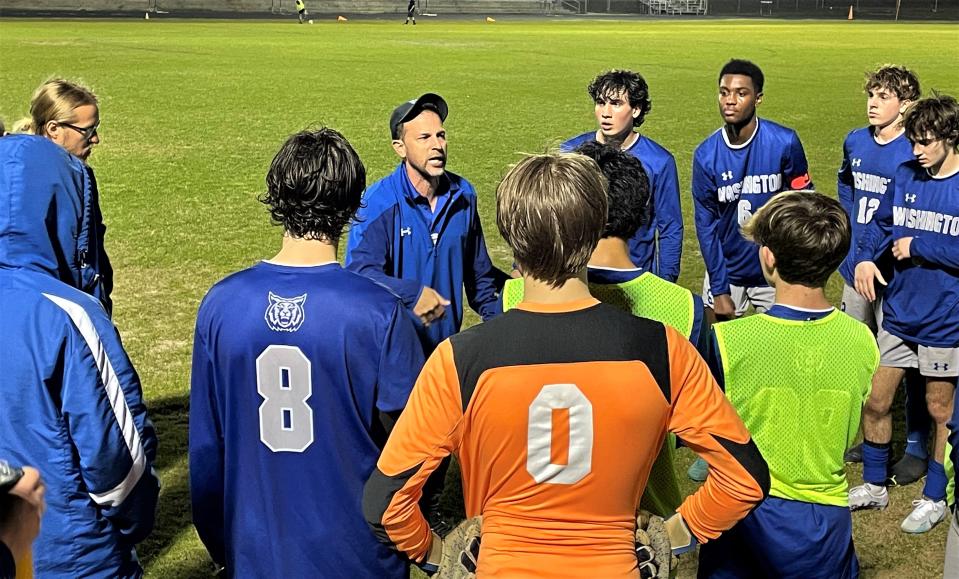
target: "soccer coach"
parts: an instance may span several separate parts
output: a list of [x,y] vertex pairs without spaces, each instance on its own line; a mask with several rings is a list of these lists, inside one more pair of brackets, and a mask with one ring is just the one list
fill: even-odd
[[498,314],[497,295],[508,276],[491,264],[478,214],[476,191],[466,179],[446,170],[447,144],[444,122],[448,114],[447,102],[437,94],[428,93],[397,106],[390,118],[392,147],[402,160],[393,173],[370,186],[364,196],[364,202],[350,230],[346,252],[346,266],[391,288],[421,321],[420,335],[428,353],[444,339],[459,331],[463,318],[463,289],[470,305],[485,321]]

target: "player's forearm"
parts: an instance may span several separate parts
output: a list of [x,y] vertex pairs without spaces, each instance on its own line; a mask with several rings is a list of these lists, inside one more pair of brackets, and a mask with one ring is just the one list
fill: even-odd
[[431,541],[431,531],[428,523],[419,506],[423,486],[429,475],[440,461],[435,461],[432,465],[420,464],[407,471],[393,475],[387,475],[377,468],[372,473],[364,489],[363,504],[364,515],[370,528],[379,541],[404,554],[413,561],[421,561],[429,552]]
[[412,280],[391,276],[384,272],[382,262],[371,260],[355,259],[349,267],[350,270],[369,278],[387,287],[395,294],[399,296],[405,307],[412,309],[417,302],[425,285],[417,280]]
[[728,276],[720,237],[717,227],[719,216],[712,207],[706,204],[700,199],[696,199],[694,211],[697,238],[710,282],[710,289],[714,295],[730,294]]
[[856,264],[867,261],[874,262],[879,259],[882,253],[889,249],[888,236],[882,225],[875,220],[863,226],[857,238],[856,245],[853,249],[853,259]]
[[959,240],[954,239],[915,237],[910,244],[910,253],[912,257],[921,259],[927,262],[933,263],[941,266],[959,269]]
[[695,353],[691,344],[676,337],[675,332],[670,332],[669,339],[673,410],[668,429],[677,435],[695,452],[709,463],[710,475],[702,487],[685,501],[679,510],[692,531],[701,542],[713,539],[740,520],[767,495],[770,483],[767,465],[735,410],[715,382],[705,361]]
[[753,442],[739,443],[716,436],[722,448],[719,452],[708,452],[704,457],[710,465],[710,475],[698,491],[686,499],[678,510],[700,543],[714,539],[740,521],[765,499],[768,493],[770,484],[767,464]]
[[728,295],[731,293],[730,284],[724,256],[720,248],[713,248],[710,252],[713,256],[706,258],[707,251],[703,251],[703,255],[707,273],[709,278],[709,289],[713,296]]
[[681,203],[679,192],[679,184],[674,161],[663,176],[661,183],[657,188],[654,198],[656,208],[655,225],[658,231],[658,243],[660,275],[672,281],[678,278],[681,260],[684,229]]
[[670,220],[664,223],[660,224],[658,246],[659,256],[658,260],[660,277],[672,281],[677,280],[680,272],[684,231],[680,215],[679,220]]

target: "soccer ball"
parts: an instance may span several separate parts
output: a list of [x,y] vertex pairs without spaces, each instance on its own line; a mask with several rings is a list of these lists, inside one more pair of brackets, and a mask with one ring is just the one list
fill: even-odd
[[313,24],[313,20],[311,18],[309,21],[308,19],[308,24],[312,24],[311,25]]

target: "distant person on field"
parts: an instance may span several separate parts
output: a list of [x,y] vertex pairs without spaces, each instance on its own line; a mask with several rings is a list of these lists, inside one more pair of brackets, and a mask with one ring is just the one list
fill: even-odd
[[94,146],[100,143],[98,131],[100,124],[98,101],[92,90],[76,82],[55,78],[43,83],[35,92],[31,101],[29,117],[18,122],[14,128],[14,133],[28,133],[45,136],[84,162],[88,176],[88,186],[84,193],[84,228],[79,238],[82,275],[81,289],[100,299],[108,313],[112,313],[113,270],[104,246],[105,233],[106,229],[100,208],[98,187],[94,172],[87,162]]
[[[877,283],[872,289],[874,293],[869,299],[860,296],[855,287],[856,249],[884,197],[893,191],[895,173],[900,164],[913,159],[912,146],[906,137],[902,124],[903,113],[921,95],[919,81],[912,72],[901,66],[885,65],[867,74],[866,82],[868,126],[850,131],[843,145],[843,158],[837,182],[839,200],[849,216],[852,227],[852,242],[850,251],[839,270],[844,280],[841,309],[854,318],[866,324],[876,333],[882,325],[882,298],[884,286]],[[890,479],[901,485],[910,484],[925,475],[928,454],[926,449],[930,423],[925,401],[925,381],[909,371],[907,378],[907,400],[906,404],[907,444],[903,457],[893,465]],[[886,251],[873,260],[885,279],[891,279],[894,261],[888,241],[882,245]],[[847,462],[862,462],[862,445],[856,445],[847,455]],[[897,377],[898,371],[891,373],[882,369],[873,380],[884,382]]]
[[498,293],[508,276],[493,266],[488,253],[479,214],[477,193],[466,179],[447,170],[447,133],[444,125],[448,112],[447,102],[437,94],[427,93],[397,106],[390,118],[392,147],[401,160],[393,173],[371,185],[364,194],[364,203],[350,229],[346,251],[346,267],[385,285],[395,292],[422,322],[420,329],[426,351],[432,351],[442,340],[459,331],[463,321],[463,293],[471,307],[486,321],[499,313]]
[[[903,125],[915,159],[901,165],[895,174],[894,189],[885,195],[860,245],[855,273],[857,290],[867,299],[873,299],[874,283],[887,284],[883,297],[883,320],[878,340],[883,357],[880,370],[888,380],[875,380],[863,421],[863,485],[849,490],[850,509],[885,508],[890,501],[886,486],[892,427],[891,408],[896,390],[907,369],[917,367],[926,381],[925,395],[928,411],[935,424],[934,453],[929,457],[926,480],[921,497],[913,502],[914,508],[900,526],[907,533],[926,533],[946,517],[946,477],[943,463],[950,419],[954,411],[954,396],[959,367],[959,178],[959,102],[946,95],[919,100],[906,111]],[[890,247],[895,260],[891,280],[886,280],[873,259]]]
[[733,528],[700,549],[699,576],[717,579],[764,577],[783,579],[855,579],[859,568],[854,548],[843,455],[857,436],[863,408],[880,355],[870,328],[832,307],[825,295],[825,284],[850,250],[850,224],[839,202],[810,191],[780,193],[762,207],[743,225],[743,233],[756,244],[764,275],[775,291],[775,303],[763,314],[714,324],[712,369],[768,464],[772,481],[768,499]]
[[154,523],[160,482],[153,470],[158,441],[144,404],[139,378],[122,345],[119,334],[99,301],[81,290],[83,270],[78,240],[83,230],[84,181],[90,175],[81,161],[47,139],[30,135],[14,135],[0,139],[0,302],[3,306],[3,330],[0,341],[0,455],[14,464],[44,465],[47,509],[33,553],[36,577],[90,577],[139,578],[143,573],[134,547],[150,534]]
[[298,15],[298,23],[303,24],[305,19],[306,13],[306,9],[305,4],[303,0],[295,0],[295,4]]
[[191,379],[189,450],[193,521],[214,562],[225,566],[228,577],[347,577],[406,578],[409,572],[407,561],[377,542],[367,526],[361,508],[362,491],[393,424],[405,405],[424,358],[410,313],[392,292],[367,278],[342,268],[336,261],[338,241],[359,206],[366,183],[366,170],[352,146],[339,132],[326,128],[291,136],[273,159],[267,178],[267,191],[263,198],[275,223],[283,226],[282,247],[277,255],[219,281],[204,298],[197,316]]
[[635,265],[673,283],[679,278],[684,231],[677,170],[674,158],[666,149],[639,131],[651,109],[651,101],[647,82],[640,74],[627,70],[611,70],[596,77],[586,89],[593,103],[598,128],[567,140],[561,147],[564,151],[571,151],[586,143],[597,142],[621,148],[640,160],[648,176],[651,199],[648,218],[629,238],[630,259]]
[[416,0],[409,0],[407,11],[407,17],[404,25],[408,24],[412,20],[413,25],[416,25],[415,15],[416,9]]

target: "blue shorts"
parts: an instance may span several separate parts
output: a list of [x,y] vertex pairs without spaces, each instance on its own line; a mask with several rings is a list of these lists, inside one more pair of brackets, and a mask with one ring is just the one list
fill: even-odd
[[848,508],[768,497],[762,504],[733,528],[700,547],[698,578],[703,579],[763,579],[773,577],[784,579],[856,579],[859,575],[859,567],[853,544],[851,515]]

